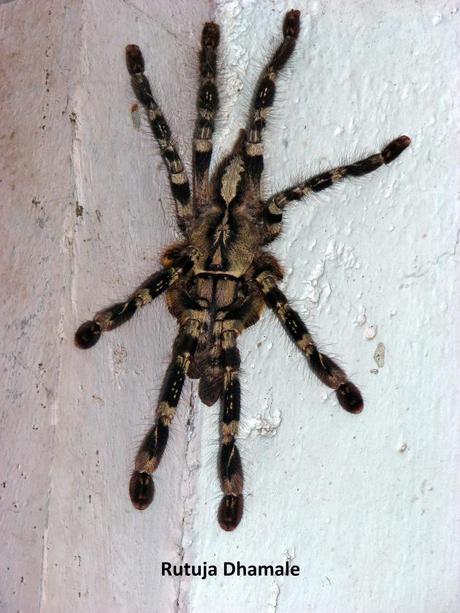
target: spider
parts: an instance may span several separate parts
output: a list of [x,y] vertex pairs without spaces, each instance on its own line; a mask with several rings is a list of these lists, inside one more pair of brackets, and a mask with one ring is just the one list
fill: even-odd
[[126,62],[135,96],[144,109],[167,170],[178,224],[184,238],[167,248],[161,259],[162,268],[143,282],[127,300],[105,308],[79,327],[75,336],[76,346],[86,349],[95,345],[103,331],[112,330],[127,321],[141,308],[165,291],[168,309],[178,322],[179,328],[173,347],[173,355],[161,390],[154,424],[147,433],[137,453],[129,487],[132,504],[139,510],[147,509],[154,497],[154,483],[151,475],[158,467],[166,447],[171,423],[174,417],[186,376],[199,380],[199,397],[208,407],[221,399],[220,443],[218,469],[223,496],[217,512],[219,526],[228,531],[237,528],[243,513],[243,469],[236,441],[239,425],[241,397],[239,377],[240,359],[237,343],[239,335],[258,321],[266,305],[273,310],[287,333],[306,359],[311,370],[325,385],[335,390],[340,405],[349,413],[360,413],[364,407],[361,393],[332,359],[319,351],[306,326],[278,286],[284,273],[276,258],[263,248],[280,235],[284,208],[291,202],[327,188],[347,177],[361,176],[393,161],[410,143],[410,137],[400,135],[378,153],[356,162],[321,173],[263,200],[261,193],[261,180],[264,163],[263,133],[275,96],[277,76],[293,53],[300,28],[300,10],[291,10],[285,14],[282,30],[283,39],[260,76],[250,110],[247,128],[241,130],[231,151],[210,175],[215,116],[219,106],[216,82],[216,61],[220,27],[212,21],[204,24],[199,55],[199,83],[196,123],[193,140],[193,190],[164,116],[153,96],[149,82],[144,73],[144,58],[138,46],[131,44],[126,47]]

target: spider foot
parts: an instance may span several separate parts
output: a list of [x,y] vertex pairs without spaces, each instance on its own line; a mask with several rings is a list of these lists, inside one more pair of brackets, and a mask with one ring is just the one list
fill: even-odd
[[360,413],[363,409],[363,401],[362,396],[358,388],[354,384],[349,381],[341,384],[336,390],[337,397],[340,404],[344,409],[351,413],[356,414]]
[[126,46],[126,61],[128,72],[132,75],[144,72],[144,59],[139,47],[135,44],[131,44]]
[[153,499],[155,490],[153,480],[149,473],[134,471],[130,479],[129,490],[131,501],[134,507],[139,510],[144,510],[150,505]]
[[382,155],[385,164],[389,164],[391,162],[401,154],[403,150],[407,148],[411,142],[410,136],[402,135],[391,142],[384,148],[381,155]]
[[202,47],[208,47],[217,48],[219,42],[220,34],[219,27],[216,23],[212,22],[206,22],[203,29],[202,36]]
[[243,497],[241,494],[237,496],[233,495],[225,495],[220,503],[218,511],[218,521],[222,529],[226,531],[232,531],[237,527],[242,517],[243,511]]
[[298,36],[300,29],[300,10],[291,10],[286,13],[283,26],[283,32],[284,36],[289,36],[295,38]]
[[96,344],[100,337],[102,332],[101,326],[97,322],[93,321],[87,321],[80,325],[75,335],[75,343],[78,347],[82,349],[86,349],[90,348]]

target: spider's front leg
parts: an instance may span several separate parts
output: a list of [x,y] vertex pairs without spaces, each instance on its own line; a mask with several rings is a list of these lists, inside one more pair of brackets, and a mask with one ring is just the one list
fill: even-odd
[[353,177],[362,176],[390,163],[395,159],[411,144],[409,136],[403,135],[390,142],[381,152],[347,165],[341,166],[314,176],[269,198],[264,205],[262,213],[264,226],[264,244],[268,243],[275,239],[281,231],[282,223],[282,216],[284,208],[289,202],[300,200],[310,194],[318,192],[328,188],[347,177]]
[[198,210],[207,203],[209,198],[209,187],[208,178],[213,146],[212,139],[214,128],[215,115],[218,109],[218,92],[216,84],[216,65],[217,49],[219,42],[219,26],[213,22],[206,22],[203,27],[199,62],[200,77],[197,101],[197,116],[193,142],[194,199]]
[[280,320],[289,336],[306,357],[309,367],[324,384],[335,390],[340,405],[350,413],[360,413],[363,408],[363,400],[359,390],[348,378],[345,372],[328,356],[319,352],[307,328],[296,311],[290,306],[286,297],[278,287],[275,278],[271,272],[262,272],[257,276],[256,280],[268,306],[272,309]]
[[264,164],[263,132],[266,125],[266,120],[275,97],[277,76],[293,53],[300,28],[300,11],[292,10],[286,13],[283,24],[283,40],[275,52],[269,63],[260,76],[250,112],[248,135],[245,144],[246,165],[252,186],[257,196],[260,192],[260,180]]
[[[175,343],[174,356],[167,371],[163,385],[156,413],[156,421],[145,437],[140,447],[135,460],[135,469],[131,477],[129,489],[131,501],[137,509],[144,510],[151,504],[154,494],[154,485],[151,474],[157,469],[167,444],[169,433],[169,427],[174,417],[180,397],[186,375],[196,350],[199,337],[204,327],[204,321],[200,319],[189,319],[181,327]],[[201,315],[197,311],[197,316]]]
[[192,251],[188,253],[184,253],[176,257],[173,264],[153,274],[140,286],[134,292],[126,301],[114,304],[96,313],[93,319],[80,325],[75,335],[75,344],[82,349],[88,349],[95,345],[99,339],[103,331],[109,331],[121,325],[127,321],[143,306],[149,303],[173,284],[182,275],[187,273],[193,266],[194,256]]

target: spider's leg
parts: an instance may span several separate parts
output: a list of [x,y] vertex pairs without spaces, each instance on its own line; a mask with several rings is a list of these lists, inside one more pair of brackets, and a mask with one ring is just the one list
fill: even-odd
[[209,199],[208,189],[209,169],[212,153],[212,139],[215,115],[218,108],[218,91],[216,85],[216,52],[219,41],[219,26],[212,22],[206,22],[203,27],[199,60],[200,77],[197,104],[197,117],[193,142],[193,166],[195,202],[198,207],[205,206]]
[[245,144],[245,151],[246,165],[251,183],[256,195],[260,194],[260,179],[263,168],[263,132],[268,114],[274,100],[276,88],[276,81],[279,71],[283,68],[293,52],[300,27],[300,11],[292,10],[286,13],[283,24],[283,40],[277,49],[271,60],[261,74],[252,104],[250,112],[248,135]]
[[264,243],[270,242],[280,234],[283,210],[286,204],[292,201],[300,200],[309,194],[321,191],[346,178],[360,176],[370,173],[384,164],[388,164],[400,155],[410,144],[410,138],[404,135],[392,140],[381,152],[348,165],[341,166],[314,176],[269,198],[264,205],[263,213],[264,229]]
[[196,349],[199,337],[202,331],[203,323],[197,319],[189,319],[180,329],[175,344],[174,356],[167,371],[157,407],[155,423],[145,437],[140,447],[135,460],[135,469],[131,477],[129,489],[131,501],[137,509],[142,510],[148,507],[152,501],[154,494],[154,486],[151,474],[157,469],[167,444],[169,433],[169,427],[174,417],[181,393],[186,374]]
[[241,395],[239,378],[240,356],[236,343],[237,337],[242,332],[257,322],[265,306],[264,302],[256,285],[251,282],[246,298],[240,303],[230,307],[222,324],[223,328],[220,341],[221,353],[220,357],[223,374],[223,385],[221,398],[222,406],[221,437],[221,448],[219,458],[219,474],[222,488],[224,495],[218,510],[218,520],[221,527],[228,531],[235,529],[241,520],[243,509],[243,473],[240,456],[235,440],[239,427]]
[[79,348],[87,349],[95,345],[101,335],[102,331],[112,330],[129,320],[139,308],[151,302],[173,284],[182,275],[187,273],[193,267],[193,256],[187,254],[176,257],[174,264],[155,273],[145,280],[126,301],[114,304],[96,313],[93,320],[87,321],[80,325],[75,335],[75,343]]
[[168,171],[170,185],[176,208],[177,221],[180,229],[185,235],[194,216],[189,181],[182,161],[172,138],[170,129],[160,108],[153,97],[148,79],[144,73],[144,59],[138,46],[130,44],[126,48],[126,57],[127,67],[131,77],[132,88],[137,98],[146,110],[148,120],[152,131],[160,149],[161,154]]
[[319,352],[307,328],[296,311],[290,306],[286,297],[277,286],[276,281],[272,274],[268,272],[262,272],[257,276],[256,280],[268,306],[274,311],[290,337],[305,356],[310,368],[323,383],[336,391],[338,401],[344,409],[352,413],[360,413],[363,408],[363,402],[361,394],[357,387],[349,381],[346,374],[331,358]]
[[240,357],[236,342],[236,333],[233,329],[222,332],[222,361],[224,369],[224,382],[222,400],[221,445],[218,463],[222,490],[224,495],[218,509],[218,520],[221,527],[227,531],[234,530],[240,522],[243,511],[243,473],[240,455],[234,439],[238,432],[240,413],[240,384],[238,376],[240,361]]

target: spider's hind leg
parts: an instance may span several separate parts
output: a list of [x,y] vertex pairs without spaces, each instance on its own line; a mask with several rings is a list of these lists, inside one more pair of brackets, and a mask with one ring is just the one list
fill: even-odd
[[213,145],[212,140],[215,116],[218,108],[218,92],[216,84],[216,67],[217,49],[219,42],[219,26],[213,22],[206,22],[203,28],[199,58],[200,64],[200,73],[199,88],[197,100],[197,117],[193,142],[193,164],[195,201],[198,209],[206,204],[209,198],[209,168],[211,161]]
[[193,358],[203,326],[203,322],[197,319],[189,319],[181,328],[175,343],[174,356],[166,374],[156,413],[156,421],[145,437],[135,458],[135,468],[130,481],[129,492],[132,503],[138,510],[143,510],[151,504],[154,494],[154,485],[151,475],[158,467],[166,447],[169,435],[169,427],[174,417],[184,382],[190,363]]
[[243,511],[243,473],[240,455],[235,440],[238,431],[240,415],[241,394],[238,374],[240,363],[239,351],[236,345],[236,334],[234,330],[229,330],[222,333],[222,344],[223,352],[222,361],[225,373],[222,401],[221,446],[219,457],[219,474],[224,495],[219,506],[218,519],[220,526],[227,531],[234,530],[240,522]]
[[221,527],[226,531],[230,531],[236,528],[240,521],[243,513],[243,471],[240,455],[235,440],[238,433],[241,402],[241,393],[239,377],[240,357],[236,342],[238,334],[256,323],[259,319],[264,307],[264,302],[257,289],[251,284],[246,297],[240,304],[236,304],[228,311],[225,319],[222,323],[223,328],[220,339],[221,351],[221,368],[223,372],[223,383],[221,395],[222,410],[221,431],[221,448],[219,458],[219,474],[222,488],[224,495],[221,501],[218,512],[218,520]]

